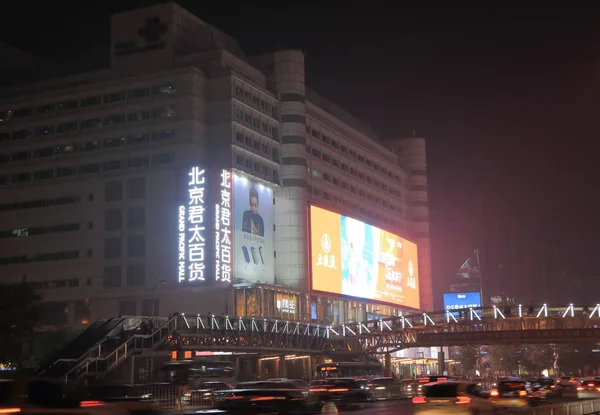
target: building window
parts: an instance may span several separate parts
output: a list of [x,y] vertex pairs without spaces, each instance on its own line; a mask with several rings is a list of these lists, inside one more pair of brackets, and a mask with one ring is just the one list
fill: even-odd
[[12,177],[12,183],[18,183],[29,182],[31,179],[31,174],[28,172],[24,172],[22,173],[14,174]]
[[76,168],[72,166],[67,166],[69,167],[61,167],[56,169],[55,177],[65,177],[72,176],[76,174],[77,170]]
[[104,255],[105,259],[116,259],[121,258],[122,254],[122,242],[121,238],[106,238],[104,244]]
[[122,213],[120,209],[113,209],[105,211],[105,230],[108,231],[120,230],[122,227]]
[[103,280],[103,284],[104,288],[110,288],[121,287],[122,283],[121,266],[110,266],[104,268]]
[[50,169],[46,169],[48,170],[45,170],[34,172],[34,180],[38,181],[39,180],[43,180],[52,179],[54,175],[54,170]]
[[127,227],[130,229],[143,228],[145,225],[145,217],[146,219],[145,211],[145,207],[141,206],[132,207],[128,208],[127,213]]
[[145,281],[145,266],[142,264],[133,264],[127,266],[126,283],[127,286],[139,286],[144,285]]
[[142,315],[145,316],[154,316],[159,315],[159,299],[144,299],[142,302]]
[[136,301],[134,300],[123,300],[119,301],[119,313],[117,313],[121,316],[134,316],[137,314],[136,305]]
[[105,186],[105,202],[117,202],[123,200],[123,183],[120,181],[108,181]]
[[133,178],[128,181],[128,199],[140,199],[145,198],[146,194],[146,181],[144,177],[137,178]]
[[145,255],[145,235],[132,235],[127,238],[127,257],[139,257]]

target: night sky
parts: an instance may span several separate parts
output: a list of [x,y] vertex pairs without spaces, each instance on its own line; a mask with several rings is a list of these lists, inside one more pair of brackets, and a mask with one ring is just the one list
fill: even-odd
[[[600,135],[597,111],[600,74],[600,8],[543,8],[502,7],[459,7],[448,2],[421,2],[393,9],[376,2],[327,2],[242,5],[230,2],[188,1],[178,2],[204,20],[230,34],[249,55],[279,48],[297,48],[307,52],[308,82],[312,88],[370,124],[384,137],[404,137],[414,132],[428,139],[435,301],[439,307],[441,294],[455,277],[455,270],[474,248],[480,248],[489,294],[523,295],[527,301],[574,302],[600,302],[589,295],[600,286],[600,200],[598,193]],[[0,15],[0,40],[48,58],[90,68],[101,65],[108,56],[108,18],[111,13],[156,3],[152,1],[123,1],[67,2],[68,8],[56,2],[2,0]]]

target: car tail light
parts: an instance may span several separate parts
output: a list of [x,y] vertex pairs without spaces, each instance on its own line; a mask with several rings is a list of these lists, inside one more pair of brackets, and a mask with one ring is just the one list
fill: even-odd
[[592,383],[588,383],[587,385],[588,387],[592,387],[595,385]]
[[284,396],[278,397],[268,396],[264,396],[262,397],[256,397],[249,399],[252,401],[263,401],[280,400],[285,400],[285,398]]
[[525,396],[527,395],[527,391],[522,390],[518,392],[519,396]]
[[461,396],[457,398],[456,404],[469,404],[471,401],[471,397]]
[[497,390],[494,390],[490,391],[490,396],[493,397],[497,397],[499,396],[499,392]]
[[425,397],[423,396],[416,396],[412,398],[413,405],[414,404],[422,404],[426,402]]
[[579,386],[578,388],[577,386],[577,391],[582,391],[585,389],[583,387]]
[[0,408],[0,414],[7,414],[18,413],[22,410],[21,409],[16,407],[14,408]]
[[104,402],[92,400],[88,400],[90,401],[81,401],[79,406],[83,408],[84,407],[93,407],[100,406],[104,405]]
[[325,392],[328,390],[325,388],[312,388],[308,390],[311,392]]
[[245,397],[241,396],[227,396],[222,399],[224,400],[235,400],[242,399]]
[[337,388],[335,389],[331,389],[328,391],[333,392],[347,392],[348,390],[348,388]]

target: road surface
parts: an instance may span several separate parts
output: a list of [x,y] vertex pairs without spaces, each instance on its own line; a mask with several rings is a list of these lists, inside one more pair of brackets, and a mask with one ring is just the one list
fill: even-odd
[[[333,414],[337,412],[351,415],[413,415],[413,405],[411,400],[407,399],[401,400],[394,400],[369,403],[363,410],[339,410],[330,404],[328,404],[323,408],[322,413],[328,413]],[[560,399],[553,399],[548,402],[550,404],[566,403],[567,402],[577,400],[575,399]],[[498,414],[506,413],[504,411],[499,411]]]

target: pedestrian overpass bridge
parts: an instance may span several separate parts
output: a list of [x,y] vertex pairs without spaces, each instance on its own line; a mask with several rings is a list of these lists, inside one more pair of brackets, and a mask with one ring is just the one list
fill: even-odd
[[600,341],[600,305],[593,308],[573,306],[551,307],[545,304],[537,307],[526,307],[520,306],[501,308],[496,307],[417,314],[331,326],[292,321],[266,319],[255,317],[240,317],[181,314],[176,336],[171,337],[167,344],[174,348],[201,350],[233,350],[238,349],[264,351],[285,351],[307,353],[340,352],[385,353],[412,347],[445,346],[468,344],[478,344],[571,342],[583,340]]
[[[160,350],[179,351],[215,351],[253,353],[260,355],[273,354],[341,355],[348,353],[386,354],[409,347],[446,346],[469,344],[493,344],[554,343],[580,341],[600,341],[600,304],[593,308],[571,305],[553,308],[545,304],[537,307],[493,307],[425,313],[416,313],[339,325],[321,325],[298,321],[277,320],[258,317],[241,317],[179,313],[169,318],[128,316],[95,323],[74,341],[83,349],[80,356],[74,357],[72,349],[68,356],[58,357],[39,370],[39,374],[52,373],[64,377],[66,382],[76,381],[85,376],[93,375],[97,377],[108,373],[132,356]],[[115,333],[122,332],[125,327],[135,329],[126,337],[115,337]],[[152,321],[151,329],[144,332],[135,328]],[[97,329],[106,328],[100,335],[92,329],[97,325]],[[84,341],[86,336],[97,341],[91,343]]]

